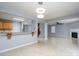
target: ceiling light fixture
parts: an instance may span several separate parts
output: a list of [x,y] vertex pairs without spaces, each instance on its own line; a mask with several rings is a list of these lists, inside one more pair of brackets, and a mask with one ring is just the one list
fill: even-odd
[[44,8],[40,7],[36,9],[36,13],[43,14],[41,13],[45,13],[46,10]]
[[38,17],[36,18],[44,18],[44,15],[40,14],[36,16]]

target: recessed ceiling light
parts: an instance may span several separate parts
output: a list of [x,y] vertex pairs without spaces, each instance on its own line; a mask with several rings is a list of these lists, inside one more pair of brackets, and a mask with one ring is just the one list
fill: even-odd
[[46,10],[44,8],[40,7],[36,9],[36,13],[43,14],[41,13],[45,13]]
[[40,14],[41,15],[37,15],[37,18],[44,18],[44,15]]

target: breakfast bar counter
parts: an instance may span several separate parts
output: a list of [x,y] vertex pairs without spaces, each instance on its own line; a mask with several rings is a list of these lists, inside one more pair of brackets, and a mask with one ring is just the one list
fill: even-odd
[[36,43],[37,42],[37,38],[32,36],[32,34],[28,33],[12,33],[12,35],[11,39],[8,39],[6,35],[6,33],[2,33],[1,35],[0,33],[0,52],[1,52],[7,49],[11,49],[16,47],[17,48],[21,46],[30,45],[28,44]]

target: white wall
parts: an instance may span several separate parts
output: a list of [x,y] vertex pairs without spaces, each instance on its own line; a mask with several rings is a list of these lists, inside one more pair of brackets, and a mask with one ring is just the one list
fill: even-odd
[[20,32],[21,30],[21,23],[19,22],[13,22],[13,28],[12,32]]
[[66,38],[70,38],[70,30],[73,29],[79,29],[79,21],[71,23],[69,23],[60,25],[56,25],[56,31],[53,35],[51,32],[51,26],[53,25],[49,25],[48,29],[49,35],[49,37],[57,37]]

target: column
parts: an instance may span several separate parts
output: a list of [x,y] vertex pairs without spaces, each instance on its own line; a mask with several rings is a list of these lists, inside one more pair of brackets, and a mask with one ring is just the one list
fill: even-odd
[[45,40],[49,39],[48,38],[48,23],[45,23]]

